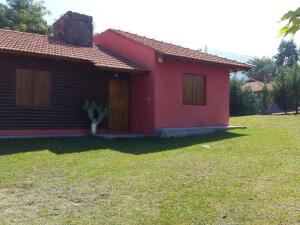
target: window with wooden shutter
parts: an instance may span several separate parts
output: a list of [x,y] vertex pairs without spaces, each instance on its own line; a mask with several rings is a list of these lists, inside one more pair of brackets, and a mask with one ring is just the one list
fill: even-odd
[[16,105],[24,107],[49,107],[50,103],[50,73],[46,71],[35,71],[31,70],[17,69],[16,72]]
[[196,75],[184,74],[183,77],[183,104],[188,105],[205,105],[206,103],[206,83],[205,78],[204,76]]
[[16,73],[16,105],[19,106],[26,106],[31,107],[33,106],[32,89],[33,89],[32,84],[32,76],[29,70],[17,70]]

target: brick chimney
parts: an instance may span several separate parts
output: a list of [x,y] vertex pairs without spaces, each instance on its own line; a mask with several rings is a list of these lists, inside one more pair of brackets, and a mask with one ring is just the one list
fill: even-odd
[[59,19],[53,24],[53,30],[54,38],[60,40],[64,41],[70,44],[75,45],[86,47],[92,47],[93,43],[93,18],[90,16],[85,15],[74,12],[69,11],[66,13]]

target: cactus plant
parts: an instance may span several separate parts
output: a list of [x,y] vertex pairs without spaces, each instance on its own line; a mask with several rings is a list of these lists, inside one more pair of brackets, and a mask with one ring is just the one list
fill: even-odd
[[102,123],[105,118],[108,117],[108,108],[106,105],[105,107],[101,105],[98,106],[96,103],[97,102],[86,100],[83,106],[84,111],[86,111],[90,120],[91,120],[91,135],[95,136],[97,132],[97,126],[101,123]]

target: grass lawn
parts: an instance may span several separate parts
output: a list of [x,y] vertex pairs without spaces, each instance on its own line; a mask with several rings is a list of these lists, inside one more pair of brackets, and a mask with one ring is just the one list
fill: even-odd
[[145,224],[196,224],[264,224],[300,224],[300,116],[288,115],[273,116],[255,116],[232,118],[231,125],[246,125],[248,129],[223,132],[207,136],[177,139],[153,139],[107,140],[96,138],[34,139],[22,140],[0,140],[0,224],[118,224],[140,225]]

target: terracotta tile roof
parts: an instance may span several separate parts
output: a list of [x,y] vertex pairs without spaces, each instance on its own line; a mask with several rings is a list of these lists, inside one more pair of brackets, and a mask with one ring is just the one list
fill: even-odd
[[221,57],[203,52],[186,48],[172,44],[141,36],[127,32],[126,32],[119,30],[109,29],[112,31],[124,36],[133,40],[149,47],[152,48],[160,53],[167,55],[172,56],[199,61],[206,62],[215,63],[230,66],[234,69],[245,70],[249,70],[252,66],[252,65]]
[[263,83],[259,81],[255,80],[252,80],[248,81],[246,84],[245,82],[244,88],[249,88],[254,92],[258,92],[262,91],[263,85]]
[[128,61],[95,46],[91,47],[85,47],[70,45],[61,41],[56,40],[55,41],[53,37],[49,37],[45,35],[41,35],[21,32],[9,30],[0,29],[0,51],[10,52],[15,53],[20,53],[34,55],[42,55],[52,57],[57,57],[66,59],[71,60],[77,60],[90,62],[96,66],[105,69],[112,69],[130,71],[145,71],[143,68],[139,67]]
[[[251,79],[245,83],[243,87],[245,88],[249,88],[254,92],[261,92],[263,89],[264,83],[260,81],[253,79]],[[273,84],[272,86],[272,82],[270,82],[267,84],[269,89],[272,90]]]

